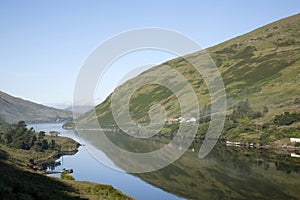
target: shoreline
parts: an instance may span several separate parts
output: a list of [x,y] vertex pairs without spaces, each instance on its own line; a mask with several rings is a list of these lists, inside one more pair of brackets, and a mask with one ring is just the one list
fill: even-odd
[[55,153],[50,155],[49,157],[38,160],[34,163],[26,163],[28,164],[26,165],[35,171],[41,174],[56,174],[64,172],[62,171],[63,172],[48,171],[48,167],[52,166],[50,165],[56,165],[54,164],[59,163],[58,166],[61,163],[56,161],[63,156],[68,155],[74,155],[79,151],[78,148],[82,145],[78,144],[78,146],[76,149],[68,151],[64,151],[56,152]]
[[[94,199],[105,198],[110,199],[121,198],[130,200],[134,198],[124,193],[110,185],[85,181],[81,181],[75,180],[70,174],[72,173],[72,169],[67,169],[62,171],[66,173],[64,177],[59,178],[48,176],[48,174],[61,173],[61,172],[53,172],[47,171],[48,166],[56,162],[57,159],[64,155],[75,155],[79,150],[80,144],[71,138],[58,136],[55,138],[59,141],[65,141],[65,144],[78,144],[69,150],[65,150],[57,152],[53,152],[49,155],[50,152],[38,152],[30,150],[19,149],[0,144],[0,185],[5,185],[5,188],[8,188],[10,192],[5,193],[8,197],[14,195],[22,195],[26,194],[31,197],[32,193],[32,188],[38,188],[38,190],[43,197],[49,199],[53,199],[57,195],[61,197],[63,196],[67,199],[80,198],[88,199],[90,198]],[[22,185],[22,189],[12,193],[13,189]],[[0,190],[0,197],[3,191]],[[39,159],[35,158],[39,157]]]
[[[225,143],[226,146],[231,147],[233,146],[238,147],[245,147],[258,149],[262,149],[271,150],[271,149],[276,150],[280,150],[289,152],[300,153],[300,146],[298,147],[293,146],[288,144],[289,143],[283,143],[280,145],[276,145],[256,143],[247,143],[234,141],[230,141],[225,138],[208,138],[211,140],[217,140],[218,142]],[[95,131],[99,130],[104,131],[108,131],[116,133],[120,133],[123,132],[119,129],[106,129],[108,128],[102,129],[91,128],[87,129],[80,129],[78,130]],[[169,138],[173,138],[169,135],[159,134],[157,134],[153,137],[161,138],[159,137]],[[193,140],[203,140],[206,138],[204,137],[197,136],[193,138],[195,139]],[[62,127],[63,129],[68,130],[77,130],[73,128],[75,127]],[[178,136],[180,135],[174,137],[185,137],[183,136]],[[275,141],[274,143],[278,142],[279,141]]]

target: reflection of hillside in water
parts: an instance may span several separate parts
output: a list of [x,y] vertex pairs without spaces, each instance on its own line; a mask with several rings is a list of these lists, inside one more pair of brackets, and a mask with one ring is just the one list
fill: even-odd
[[[195,141],[190,149],[174,163],[163,169],[148,173],[134,174],[149,183],[176,195],[189,199],[251,199],[255,198],[264,199],[296,199],[300,197],[299,184],[300,186],[300,159],[290,157],[290,154],[276,154],[271,151],[254,149],[242,149],[234,147],[227,147],[223,144],[218,144],[210,154],[204,159],[199,159],[198,154],[201,141]],[[134,138],[125,134],[111,132],[106,134],[113,143],[123,149],[133,152],[142,153],[154,151],[169,143],[167,138],[153,137],[151,140]],[[107,144],[103,144],[94,130],[94,134],[89,132],[88,141],[103,151],[117,166],[121,166],[131,167],[135,165],[143,166],[147,162],[134,162],[123,155],[117,155],[117,152],[111,150]],[[180,146],[173,146],[174,151],[180,150]]]

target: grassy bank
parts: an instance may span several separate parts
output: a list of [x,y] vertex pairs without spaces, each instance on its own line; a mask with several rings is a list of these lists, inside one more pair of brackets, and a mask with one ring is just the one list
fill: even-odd
[[23,150],[17,150],[0,145],[0,195],[1,199],[133,199],[130,197],[123,194],[111,186],[79,181],[58,179],[46,176],[33,171],[32,169],[26,166],[27,159],[36,154],[34,153]]
[[2,122],[0,129],[0,136],[1,141],[0,146],[0,199],[86,199],[134,199],[113,188],[112,186],[73,180],[72,176],[68,174],[60,179],[46,176],[42,174],[49,165],[54,164],[56,159],[65,154],[75,154],[79,145],[77,142],[69,138],[54,136],[48,136],[43,132],[36,133],[34,130],[26,128],[26,124],[22,122],[15,126]]

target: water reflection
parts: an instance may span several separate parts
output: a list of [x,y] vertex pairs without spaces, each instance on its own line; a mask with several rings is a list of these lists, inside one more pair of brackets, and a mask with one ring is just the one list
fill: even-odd
[[[137,199],[146,200],[160,199],[169,200],[177,200],[182,199],[172,194],[168,193],[157,187],[152,186],[139,178],[124,172],[114,170],[103,165],[92,157],[85,147],[86,146],[80,146],[78,152],[74,155],[67,155],[60,158],[57,162],[61,162],[61,165],[54,168],[54,171],[59,172],[63,171],[63,169],[74,169],[74,173],[71,175],[77,180],[94,182],[104,184],[108,184]],[[30,127],[34,127],[36,131],[43,130],[48,132],[52,130],[59,131],[61,136],[65,136],[73,139],[82,144],[83,142],[79,136],[74,132],[70,130],[64,130],[61,128],[62,124],[38,124],[34,125],[29,125]],[[101,150],[94,149],[98,154],[102,154],[102,159],[106,160],[107,162],[111,162]],[[52,174],[49,176],[60,177],[60,174]]]
[[[157,171],[147,173],[135,174],[134,175],[141,178],[147,182],[163,189],[178,196],[189,199],[251,199],[255,198],[262,199],[296,199],[300,198],[300,159],[289,156],[292,154],[285,152],[278,152],[276,153],[272,150],[248,149],[244,149],[236,147],[228,147],[220,142],[205,159],[198,159],[198,152],[201,145],[201,141],[195,141],[187,152],[175,162],[167,167]],[[110,132],[106,134],[113,143],[121,148],[138,152],[143,152],[159,148],[164,145],[168,145],[168,141],[161,142],[156,138],[147,142],[143,140],[129,136],[125,136],[121,133],[114,133]],[[143,165],[143,163],[133,163],[125,157],[121,158],[108,149],[100,149],[118,166],[124,166],[124,161],[128,165]],[[102,144],[98,144],[95,133],[95,138],[92,142],[96,147],[103,148]]]
[[[165,168],[154,172],[133,175],[142,179],[150,184],[146,184],[138,179],[125,173],[112,170],[101,165],[91,157],[84,147],[80,147],[79,152],[73,156],[64,156],[64,160],[60,160],[63,166],[56,167],[54,171],[60,171],[64,168],[71,168],[75,170],[73,175],[77,180],[87,180],[95,182],[110,184],[124,192],[133,196],[139,199],[179,199],[175,196],[178,196],[188,199],[256,199],[300,199],[300,158],[295,157],[291,157],[291,153],[281,152],[276,153],[272,150],[246,149],[235,147],[228,147],[224,144],[218,144],[206,158],[201,160],[198,157],[198,152],[201,145],[201,141],[197,140],[192,143],[191,148],[178,160]],[[107,132],[106,134],[112,142],[122,148],[138,152],[145,152],[154,150],[168,144],[168,138],[154,138],[148,141],[126,136],[125,134]],[[75,136],[73,131],[67,131],[58,129],[59,125],[46,124],[44,125],[38,125],[37,130],[57,130],[61,132],[63,136],[67,136],[73,138],[82,143],[79,137]],[[107,149],[102,149],[106,154],[117,166],[119,162],[131,163],[126,158],[120,159],[114,159],[114,155]],[[97,147],[97,132],[92,133],[88,130],[85,134],[92,134],[95,138],[90,142]],[[171,195],[156,188],[160,188],[175,195]]]

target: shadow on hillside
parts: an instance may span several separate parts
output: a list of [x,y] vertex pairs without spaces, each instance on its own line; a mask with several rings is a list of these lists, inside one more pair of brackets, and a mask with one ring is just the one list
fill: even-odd
[[[5,161],[8,159],[8,155],[5,151],[1,150],[0,151],[0,199],[6,200],[15,199],[57,199],[55,200],[64,199],[81,199],[78,194],[76,190],[65,184],[61,182],[52,179],[46,176],[33,173],[21,170],[12,165]],[[71,192],[74,196],[70,196]]]
[[0,161],[3,160],[7,160],[8,159],[8,155],[7,152],[4,151],[0,149]]

